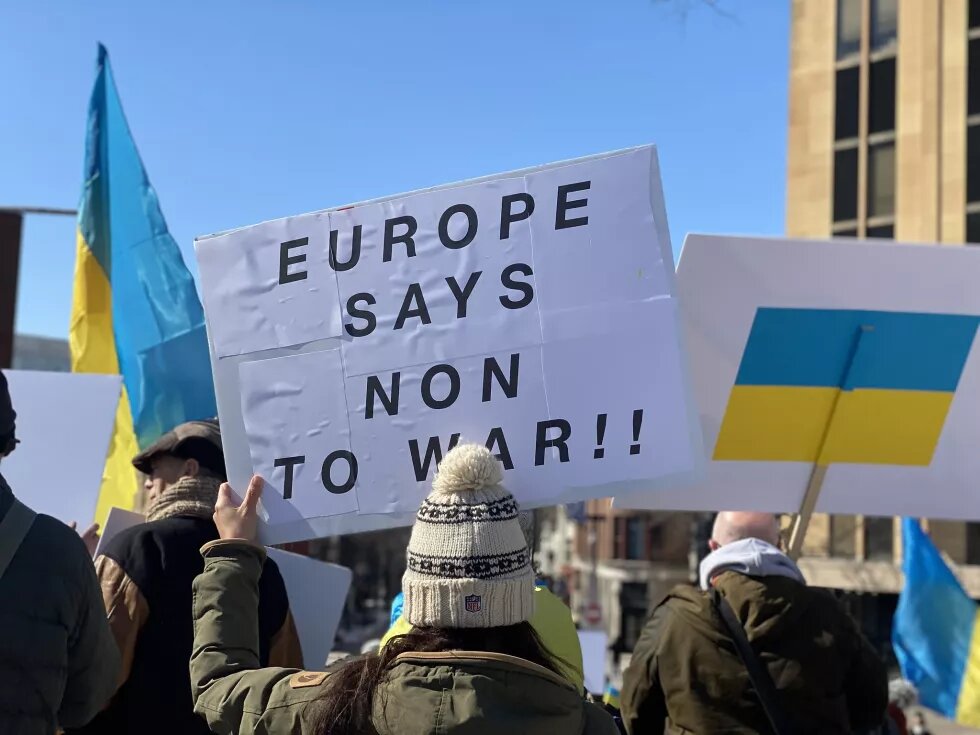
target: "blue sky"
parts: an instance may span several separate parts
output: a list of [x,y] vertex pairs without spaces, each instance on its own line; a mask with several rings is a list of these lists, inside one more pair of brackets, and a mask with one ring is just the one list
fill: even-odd
[[[790,2],[786,0],[721,0],[722,15],[696,0],[421,0],[340,2],[323,0],[174,0],[150,3],[127,0],[6,0],[0,7],[0,61],[4,82],[0,120],[0,204],[75,207],[80,190],[86,111],[98,41],[107,44],[126,115],[172,231],[195,275],[192,241],[197,235],[358,200],[643,143],[658,144],[674,252],[689,231],[776,234],[783,233]],[[18,332],[67,336],[74,261],[74,223],[71,219],[32,217],[25,224],[17,316]]]

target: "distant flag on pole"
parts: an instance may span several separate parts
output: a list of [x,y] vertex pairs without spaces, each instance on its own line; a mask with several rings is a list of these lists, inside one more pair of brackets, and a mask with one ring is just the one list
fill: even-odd
[[121,106],[106,49],[99,44],[96,77],[89,104],[83,186],[77,224],[75,273],[69,339],[73,372],[122,374],[123,386],[96,511],[96,520],[103,523],[110,507],[133,508],[139,483],[130,461],[135,454],[179,422],[215,416],[216,412],[203,312],[193,281],[162,215],[156,194],[148,179]]
[[905,582],[893,620],[892,642],[904,677],[916,687],[921,703],[960,723],[976,727],[980,726],[980,617],[977,604],[964,590],[916,519],[904,518],[903,523],[903,568]]

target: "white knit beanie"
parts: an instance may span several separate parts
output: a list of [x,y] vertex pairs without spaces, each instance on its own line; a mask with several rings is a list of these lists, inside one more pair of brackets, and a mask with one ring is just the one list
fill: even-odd
[[466,443],[451,450],[438,466],[431,493],[420,506],[408,546],[407,570],[403,578],[404,617],[413,627],[482,628],[507,626],[530,620],[534,609],[534,578],[525,537],[518,519],[519,507],[512,495],[500,486],[502,476],[499,462],[484,446]]

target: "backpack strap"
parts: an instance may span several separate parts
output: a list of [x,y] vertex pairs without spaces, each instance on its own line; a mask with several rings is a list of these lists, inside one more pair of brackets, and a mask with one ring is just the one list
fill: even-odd
[[768,671],[753,650],[748,640],[743,627],[730,605],[717,588],[711,588],[711,599],[732,639],[739,657],[746,669],[753,687],[758,697],[775,735],[788,735],[796,731],[791,726],[786,712],[779,701],[777,690]]
[[0,579],[1,579],[29,531],[36,517],[36,513],[15,498],[6,515],[0,523]]

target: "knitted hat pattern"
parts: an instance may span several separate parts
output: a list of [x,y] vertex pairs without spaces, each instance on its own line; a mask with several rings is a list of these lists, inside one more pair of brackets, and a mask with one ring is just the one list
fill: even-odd
[[534,578],[525,537],[518,518],[519,506],[511,494],[501,486],[502,474],[499,462],[484,446],[464,443],[452,449],[438,466],[430,494],[421,504],[413,527],[407,555],[407,570],[403,578],[404,616],[413,627],[462,628],[484,628],[506,626],[530,620],[534,609]]

